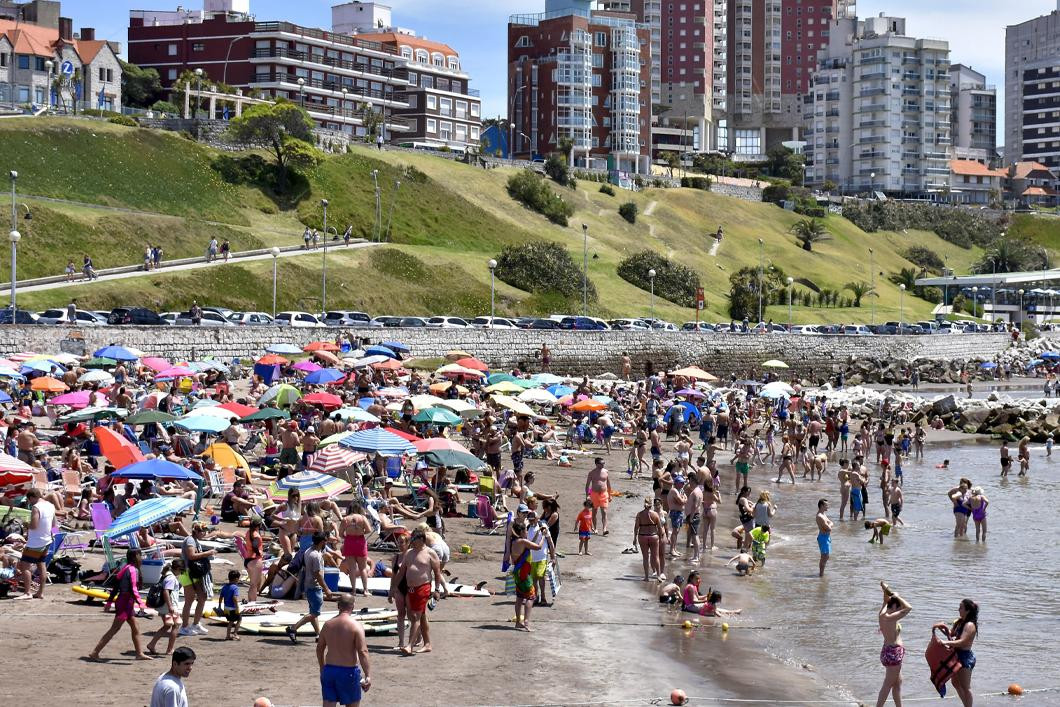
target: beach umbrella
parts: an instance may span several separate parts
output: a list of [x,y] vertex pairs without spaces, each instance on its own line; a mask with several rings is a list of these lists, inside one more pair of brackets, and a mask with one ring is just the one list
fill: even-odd
[[373,428],[356,431],[343,439],[338,443],[344,447],[358,451],[369,453],[375,453],[385,456],[401,456],[407,454],[414,454],[416,450],[414,446],[400,436],[384,429],[378,428]]
[[780,381],[776,381],[763,386],[759,392],[759,396],[774,399],[785,397],[790,397],[796,395],[796,391],[788,384]]
[[398,358],[397,354],[394,350],[382,345],[375,345],[364,348],[364,351],[367,356],[378,355],[390,358]]
[[220,403],[217,401],[210,399],[205,398],[199,400],[192,406],[191,410],[203,410],[206,408],[210,408],[219,407]]
[[327,408],[338,408],[343,406],[343,400],[339,396],[328,393],[318,392],[307,395],[302,398],[302,402],[318,405]]
[[693,416],[700,418],[701,416],[699,410],[692,403],[686,402],[679,402],[671,407],[664,416],[664,420],[667,421],[677,414],[681,414],[683,422],[687,422]]
[[717,377],[696,366],[690,366],[670,372],[670,375],[675,376],[680,376],[697,380],[708,381],[714,381],[718,380]]
[[17,370],[12,367],[8,366],[0,366],[0,377],[7,378],[14,378],[23,379],[26,377]]
[[[27,471],[23,472],[0,470],[0,487],[26,484],[33,480],[33,471]],[[5,516],[7,512],[11,507],[5,508]],[[29,469],[33,468],[26,465]]]
[[312,353],[313,357],[319,360],[324,361],[332,365],[340,365],[340,359],[334,354],[328,351],[320,350]]
[[186,430],[196,432],[203,432],[216,434],[221,432],[229,426],[229,421],[215,416],[203,415],[194,415],[189,417],[184,418],[174,421],[174,425]]
[[198,373],[190,367],[182,366],[174,366],[158,372],[157,373],[154,380],[164,380],[168,379],[194,376]]
[[147,357],[142,359],[141,360],[141,364],[146,367],[157,372],[169,368],[173,365],[164,358],[158,357]]
[[227,402],[220,405],[219,407],[230,412],[235,416],[241,418],[252,414],[258,411],[258,408],[234,402]]
[[512,381],[502,381],[500,382],[489,386],[484,390],[489,393],[515,393],[517,394],[522,392],[526,389]]
[[98,426],[92,431],[100,447],[101,452],[116,469],[122,468],[146,460],[140,449],[127,438],[106,427]]
[[384,397],[400,399],[408,396],[408,389],[404,387],[389,386],[378,390],[377,394]]
[[1041,359],[1033,359],[1027,363],[1027,368],[1033,368],[1046,362]]
[[341,372],[335,369],[327,368],[323,368],[307,375],[304,380],[306,384],[313,385],[324,385],[344,379],[345,375]]
[[465,358],[470,358],[471,354],[468,352],[461,349],[455,349],[447,352],[445,355],[446,360],[452,361],[456,361]]
[[322,370],[322,366],[310,360],[303,360],[305,361],[300,361],[291,366],[292,369],[300,372],[311,373]]
[[601,411],[607,409],[607,404],[593,399],[586,399],[575,403],[571,406],[571,410],[579,412]]
[[107,358],[93,357],[81,364],[83,368],[94,369],[101,369],[113,367],[117,365],[117,361],[113,359]]
[[86,391],[77,391],[56,396],[48,400],[48,404],[59,405],[81,408],[88,406],[90,399],[90,392]]
[[444,451],[442,450],[470,453],[468,449],[459,443],[443,437],[420,439],[413,442],[417,452],[421,454],[433,451]]
[[401,438],[402,439],[413,443],[422,439],[414,434],[408,433],[393,427],[385,427],[383,430]]
[[301,392],[296,388],[288,384],[278,384],[267,389],[263,395],[257,401],[260,406],[271,401],[275,401],[278,406],[283,407],[289,406],[302,397]]
[[13,402],[11,396],[7,393],[3,391],[0,391],[0,404]]
[[417,413],[412,419],[416,422],[426,423],[440,425],[455,425],[461,423],[461,418],[454,413],[444,408],[438,407],[434,407],[425,409]]
[[454,363],[461,366],[475,370],[482,371],[488,371],[489,369],[488,365],[479,359],[472,357],[467,357],[465,358],[456,360]]
[[331,435],[321,440],[318,444],[318,448],[323,448],[327,446],[335,444],[339,442],[344,438],[354,433],[343,431]]
[[234,418],[239,418],[240,416],[233,413],[217,404],[216,401],[210,401],[213,405],[199,407],[199,406],[194,407],[187,417],[202,416],[214,417],[223,420],[228,421]]
[[430,466],[442,466],[452,468],[464,468],[474,471],[481,471],[486,469],[487,465],[482,460],[468,452],[462,452],[454,450],[439,450],[423,453],[421,456]]
[[410,348],[404,344],[400,342],[394,341],[384,341],[379,344],[382,346],[390,349],[394,351],[402,353],[406,353],[410,352]]
[[492,373],[486,377],[486,383],[491,386],[502,382],[517,382],[519,379],[512,375],[507,373]]
[[[32,466],[23,462],[16,457],[0,452],[0,472],[9,473],[32,474],[34,470]],[[18,483],[22,482],[8,481],[7,484]]]
[[341,348],[333,342],[327,341],[315,341],[306,345],[302,350],[305,352],[327,351],[334,352],[338,352]]
[[240,419],[240,422],[249,422],[264,421],[272,419],[280,419],[285,420],[290,419],[289,413],[281,409],[265,407],[255,412]]
[[674,393],[675,396],[694,397],[702,398],[706,397],[704,393],[695,389],[687,388],[679,390]]
[[380,370],[388,370],[395,371],[403,367],[403,365],[398,359],[388,359],[388,360],[376,363],[370,364],[373,369]]
[[201,481],[202,477],[197,473],[183,466],[164,459],[156,458],[148,460],[139,461],[121,468],[114,472],[114,476],[124,479],[171,479],[193,481]]
[[248,463],[244,456],[235,450],[229,444],[222,442],[214,442],[203,451],[203,455],[211,457],[220,466],[226,468],[237,468],[249,472],[250,468]]
[[375,423],[380,423],[380,419],[374,415],[358,407],[343,407],[331,413],[329,417],[337,417],[344,421],[364,422]]
[[997,368],[997,363],[988,361],[981,364],[979,368],[986,369],[993,369]]
[[524,391],[517,396],[517,400],[528,403],[551,405],[555,405],[558,399],[551,393],[547,390],[543,389],[529,389]]
[[128,417],[124,423],[131,425],[139,425],[151,423],[169,423],[175,421],[177,417],[168,413],[156,410],[145,410]]
[[123,408],[107,407],[86,407],[86,408],[58,417],[57,422],[64,424],[70,422],[96,421],[111,418],[122,418],[128,415],[128,410]]
[[1039,354],[1039,358],[1049,360],[1053,360],[1060,359],[1060,353],[1052,351],[1046,351]]
[[452,363],[441,367],[437,369],[437,373],[444,375],[456,375],[468,377],[480,377],[485,376],[483,372],[472,368],[468,368],[458,364]]
[[274,501],[287,499],[288,491],[293,488],[298,488],[303,501],[308,501],[326,499],[340,494],[352,488],[350,483],[341,479],[314,471],[303,471],[285,477],[277,481],[271,482],[269,488],[269,497]]
[[97,350],[93,353],[93,357],[113,359],[117,361],[131,361],[136,360],[140,357],[128,348],[116,345],[112,345]]
[[356,359],[352,363],[353,368],[362,368],[377,363],[381,363],[389,359],[391,357],[376,354],[378,355],[370,355]]
[[762,366],[765,368],[772,368],[785,369],[789,368],[788,364],[782,361],[778,360],[770,360],[763,363]]
[[407,359],[402,362],[404,367],[411,370],[436,370],[439,366],[444,365],[445,359],[434,357],[417,357]]
[[496,404],[510,410],[518,415],[534,416],[537,414],[524,403],[508,396],[495,394],[490,399]]
[[78,383],[99,383],[105,385],[111,385],[115,380],[113,375],[105,371],[97,369],[88,371],[80,376],[78,379]]
[[313,455],[308,471],[331,475],[337,472],[345,470],[366,459],[364,454],[343,447],[339,445],[332,445],[324,448]]
[[483,411],[465,400],[454,399],[450,400],[443,400],[437,407],[444,407],[453,411],[465,418],[473,418],[482,415]]
[[40,373],[46,374],[59,373],[65,372],[65,368],[59,363],[49,360],[33,360],[22,363],[19,370],[21,374],[30,375]]
[[195,501],[183,497],[162,496],[139,502],[121,514],[105,532],[104,536],[108,538],[114,538],[137,532],[142,528],[151,526],[165,519],[186,511],[192,507]]
[[57,354],[40,354],[28,360],[49,360],[60,364],[67,367],[77,365],[81,359],[69,353],[59,353]]
[[68,390],[68,386],[60,380],[47,376],[43,376],[33,380],[31,384],[31,389],[35,391],[54,392],[62,392]]
[[293,355],[302,353],[302,349],[294,345],[286,343],[270,344],[265,350],[266,352],[274,354],[286,354]]
[[543,372],[531,376],[531,380],[536,382],[541,385],[546,385],[546,386],[562,382],[565,379],[560,376],[551,373]]
[[422,410],[428,408],[437,406],[444,402],[443,399],[433,395],[416,395],[409,398],[415,410]]
[[576,392],[574,387],[558,384],[554,384],[544,388],[550,393],[558,399]]
[[263,356],[256,361],[257,364],[272,366],[273,365],[285,365],[289,363],[288,359],[277,354],[268,354]]

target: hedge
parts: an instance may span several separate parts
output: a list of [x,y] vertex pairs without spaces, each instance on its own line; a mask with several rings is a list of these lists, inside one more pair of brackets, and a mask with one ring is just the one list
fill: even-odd
[[673,261],[654,251],[644,250],[623,260],[618,266],[617,273],[624,280],[645,291],[650,291],[652,284],[648,274],[653,268],[656,272],[654,280],[654,291],[657,296],[681,306],[694,307],[696,291],[700,286],[700,278],[694,270]]
[[[569,252],[561,244],[545,241],[532,241],[527,243],[506,246],[497,258],[496,276],[505,283],[522,290],[533,293],[556,293],[565,297],[580,297],[582,292],[582,270],[574,261]],[[588,283],[588,298],[594,302],[597,298],[596,289],[590,279]]]

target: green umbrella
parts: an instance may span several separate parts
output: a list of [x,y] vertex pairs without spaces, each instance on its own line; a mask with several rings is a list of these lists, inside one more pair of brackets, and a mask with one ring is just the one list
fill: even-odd
[[56,418],[58,423],[79,422],[94,420],[100,420],[110,418],[122,418],[129,414],[125,408],[105,407],[101,408],[91,407]]
[[144,410],[129,417],[125,420],[126,424],[137,425],[152,423],[166,423],[175,421],[177,417],[168,413],[157,410]]
[[488,385],[493,385],[502,382],[508,382],[519,383],[519,379],[510,374],[504,373],[495,373],[488,376],[486,380]]
[[273,419],[290,419],[289,413],[284,410],[266,407],[259,410],[251,415],[241,418],[239,422],[246,422],[263,421]]
[[440,357],[427,357],[423,358],[411,358],[401,363],[403,367],[410,370],[424,370],[433,371],[446,363],[445,359]]
[[446,409],[438,407],[434,407],[425,409],[416,414],[413,419],[416,422],[422,422],[441,425],[453,425],[461,423],[461,418],[452,412]]
[[443,466],[453,468],[465,468],[472,471],[480,471],[487,468],[485,463],[477,457],[471,454],[454,450],[435,450],[419,455],[429,464],[433,466]]
[[92,358],[82,364],[83,367],[91,369],[101,369],[113,367],[117,366],[117,360],[106,358]]

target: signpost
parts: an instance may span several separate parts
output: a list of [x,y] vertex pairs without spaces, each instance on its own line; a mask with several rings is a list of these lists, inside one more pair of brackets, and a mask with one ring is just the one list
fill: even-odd
[[66,60],[61,63],[60,68],[61,73],[68,78],[72,77],[75,71],[75,68],[72,62],[68,60]]
[[703,287],[699,287],[696,291],[695,304],[696,329],[698,330],[700,311],[705,309],[705,295]]

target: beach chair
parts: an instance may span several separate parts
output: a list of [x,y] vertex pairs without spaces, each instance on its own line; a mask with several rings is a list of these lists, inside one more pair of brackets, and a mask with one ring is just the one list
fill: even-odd
[[62,491],[67,505],[71,506],[75,504],[82,491],[81,478],[77,471],[73,470],[65,469],[61,473],[61,477],[63,486]]
[[476,510],[477,516],[480,522],[479,528],[487,531],[486,534],[491,535],[498,533],[497,515],[489,496],[481,494],[477,496],[476,505]]
[[231,491],[236,480],[236,472],[234,468],[228,467],[224,467],[220,469],[220,473],[222,488],[222,495]]
[[[103,535],[110,527],[113,523],[113,518],[110,511],[105,503],[92,503],[90,506],[93,528],[95,535],[95,543],[101,543],[103,540]],[[126,545],[128,542],[115,540],[111,543]]]

